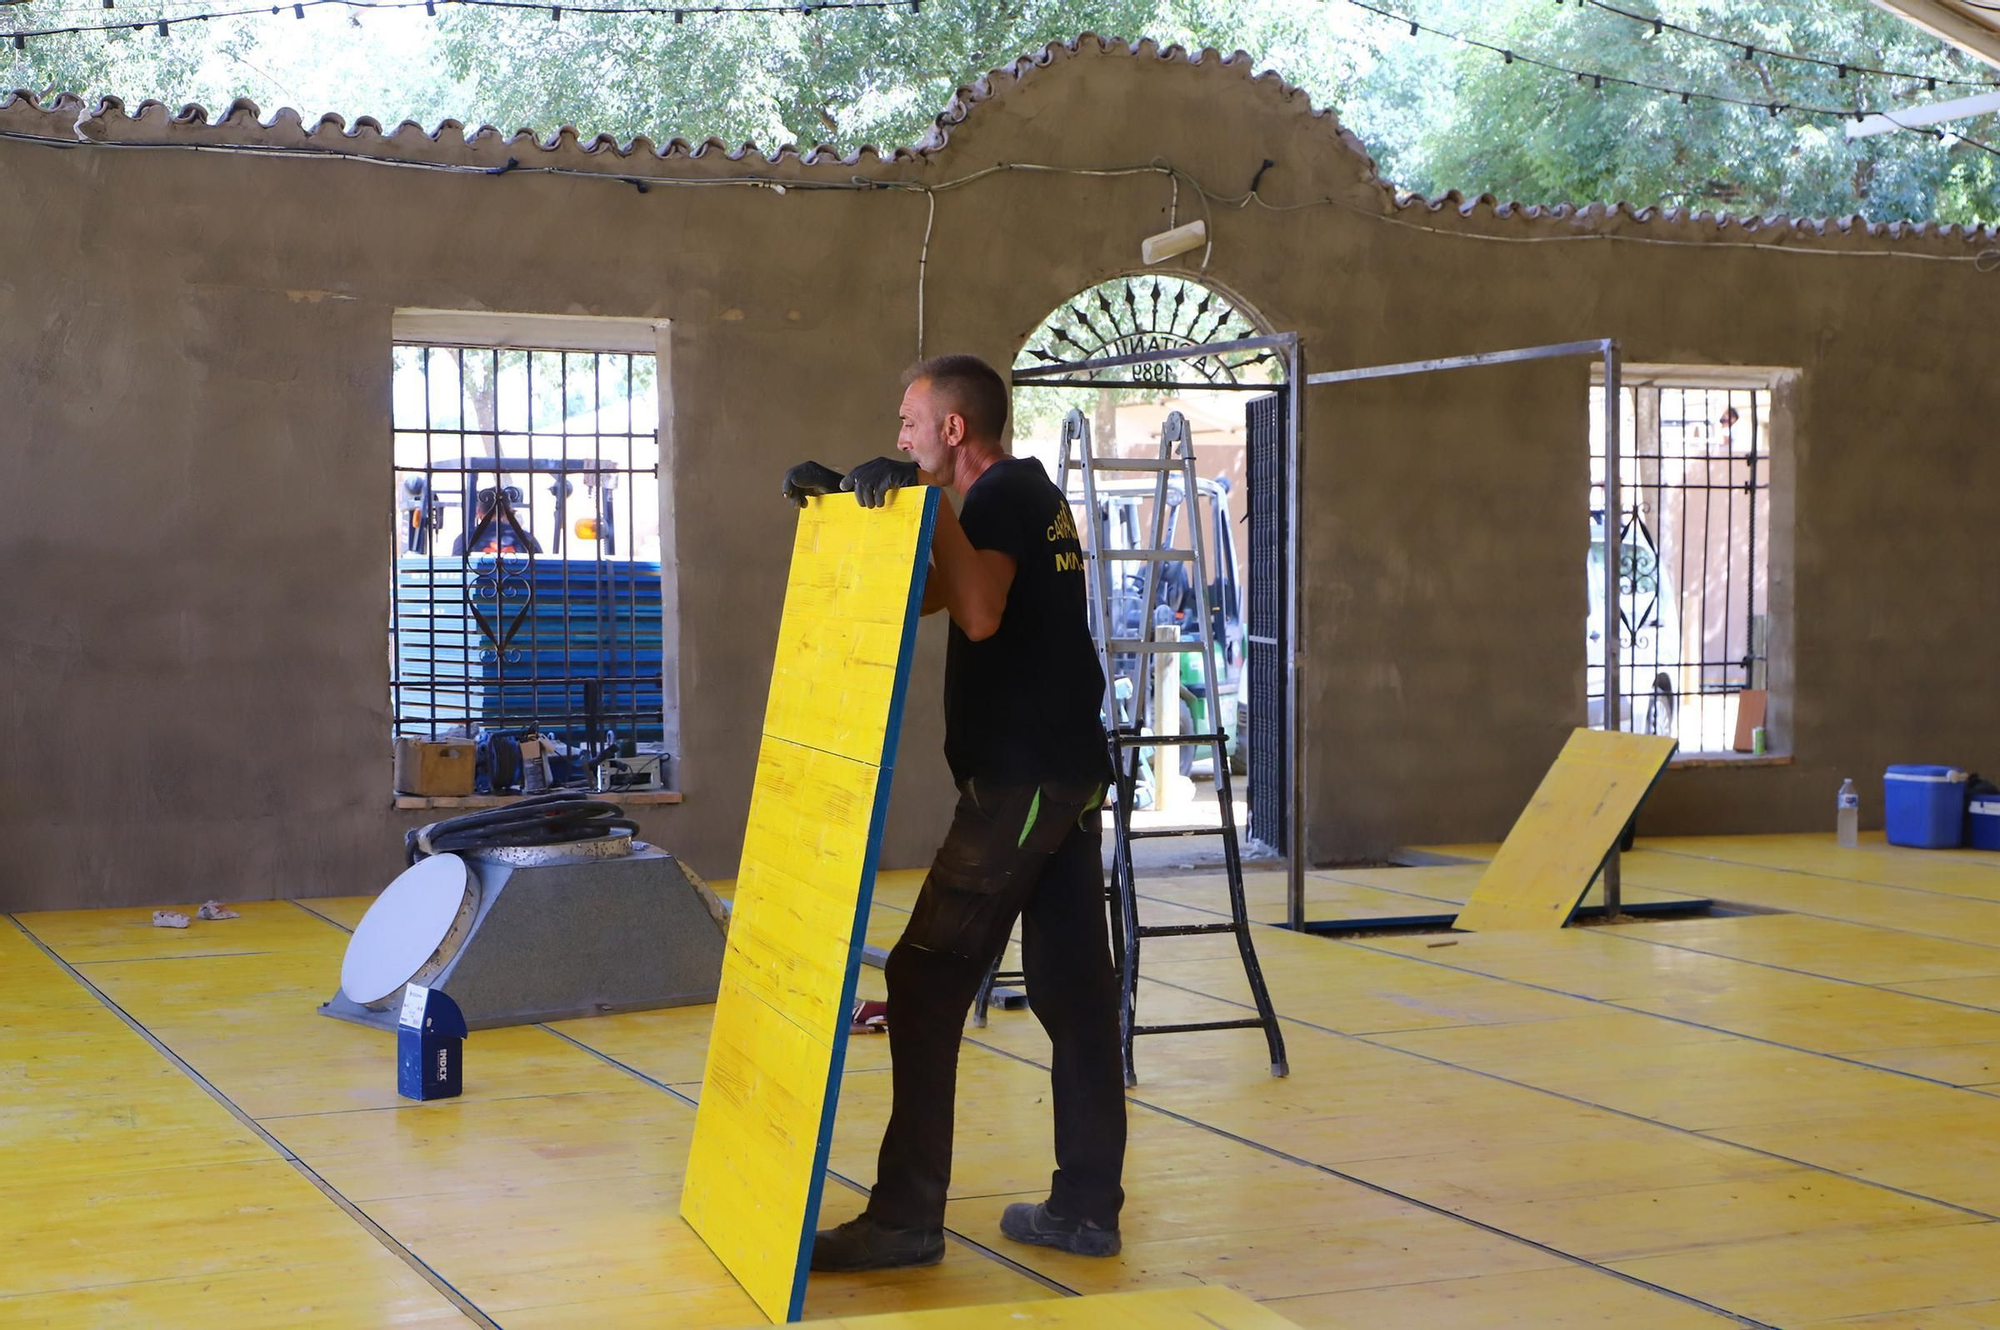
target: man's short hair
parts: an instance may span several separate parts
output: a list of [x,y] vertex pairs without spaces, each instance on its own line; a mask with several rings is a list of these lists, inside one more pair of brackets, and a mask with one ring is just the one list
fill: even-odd
[[998,444],[1008,420],[1009,393],[1005,380],[993,367],[979,357],[968,354],[947,354],[923,360],[910,367],[902,377],[905,388],[921,380],[929,382],[942,397],[947,409],[961,415],[966,421],[968,436]]

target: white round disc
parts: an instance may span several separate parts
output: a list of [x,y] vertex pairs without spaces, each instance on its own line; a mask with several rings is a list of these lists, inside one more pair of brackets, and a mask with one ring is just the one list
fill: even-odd
[[425,858],[403,872],[379,896],[356,927],[346,951],[341,972],[341,989],[352,1000],[366,1006],[392,999],[429,962],[454,929],[471,897],[471,877],[466,864],[458,855],[446,853]]

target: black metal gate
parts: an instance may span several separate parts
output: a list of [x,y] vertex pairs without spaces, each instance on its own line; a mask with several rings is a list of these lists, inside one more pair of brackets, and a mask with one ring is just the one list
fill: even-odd
[[1286,562],[1286,398],[1282,393],[1251,399],[1246,409],[1248,516],[1248,614],[1246,619],[1248,719],[1248,834],[1254,840],[1281,852],[1287,849],[1287,736],[1285,656]]

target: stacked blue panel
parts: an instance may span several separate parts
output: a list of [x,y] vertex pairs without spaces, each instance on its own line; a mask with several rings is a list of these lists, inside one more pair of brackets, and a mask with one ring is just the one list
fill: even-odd
[[[661,569],[659,563],[613,561],[509,558],[497,571],[492,556],[400,559],[396,576],[396,661],[401,717],[416,728],[470,724],[512,729],[538,723],[547,732],[581,741],[586,709],[586,682],[601,681],[599,712],[618,736],[654,743],[663,737]],[[488,628],[500,634],[506,649],[497,651]]]

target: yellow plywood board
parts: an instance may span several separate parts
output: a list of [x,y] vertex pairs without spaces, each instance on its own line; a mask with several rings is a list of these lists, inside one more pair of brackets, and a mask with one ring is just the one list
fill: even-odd
[[308,1326],[465,1324],[456,1306],[364,1230],[275,1150],[47,955],[6,916],[0,916],[0,1282],[0,1325],[101,1325]]
[[1037,1327],[1091,1330],[1114,1325],[1129,1330],[1285,1330],[1297,1323],[1221,1284],[1150,1291],[1108,1294],[844,1318],[817,1323],[838,1330],[1033,1330]]
[[1594,881],[1609,852],[1677,748],[1675,739],[1579,729],[1573,733],[1480,881],[1454,926],[1467,931],[1552,930],[1562,928]]
[[817,1219],[854,991],[938,496],[925,489],[897,491],[885,507],[869,511],[846,494],[811,500],[799,519],[741,864],[734,884],[731,926],[680,1211],[765,1313],[775,1320],[796,1320],[802,1309],[811,1236]]
[[763,734],[874,765],[892,765],[897,723],[937,497],[933,490],[894,491],[887,506],[869,511],[845,494],[812,500],[801,513],[788,577]]

